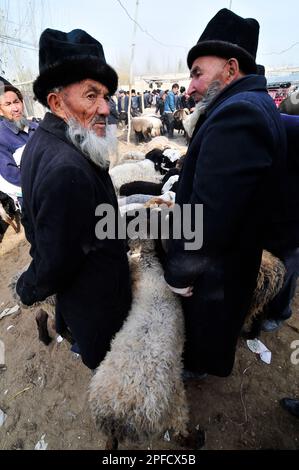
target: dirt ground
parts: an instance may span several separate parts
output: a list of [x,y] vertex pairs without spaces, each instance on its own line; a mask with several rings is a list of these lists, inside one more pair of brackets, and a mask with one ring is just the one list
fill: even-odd
[[[34,309],[22,309],[21,313],[0,319],[0,338],[5,345],[6,370],[0,371],[0,408],[8,416],[0,431],[0,449],[33,449],[43,435],[49,449],[104,449],[106,443],[97,431],[91,417],[87,401],[87,391],[91,373],[69,349],[67,341],[59,343],[54,339],[48,347],[38,341]],[[299,339],[299,288],[294,301],[292,318],[275,333],[263,333],[260,338],[272,352],[272,361],[270,365],[264,363],[248,349],[245,341],[240,339],[234,370],[231,376],[224,379],[210,376],[201,381],[189,382],[186,386],[190,411],[190,422],[193,427],[199,426],[205,436],[205,443],[202,449],[211,450],[226,449],[231,450],[254,449],[299,449],[299,422],[280,407],[279,399],[286,396],[299,397],[299,366],[291,363],[292,342]],[[8,287],[10,278],[29,261],[28,246],[23,232],[17,235],[9,228],[0,247],[0,313],[7,307],[15,306]],[[170,442],[161,436],[159,440],[137,444],[120,445],[119,449],[181,449],[170,435]],[[132,144],[128,146],[122,140],[120,152],[134,148]],[[56,336],[51,328],[51,336]],[[180,137],[180,145],[184,143]],[[143,151],[142,146],[137,149]]]

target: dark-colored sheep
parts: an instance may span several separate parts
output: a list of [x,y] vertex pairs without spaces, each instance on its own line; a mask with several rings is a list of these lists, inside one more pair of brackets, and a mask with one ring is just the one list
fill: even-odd
[[[163,178],[161,183],[154,183],[142,181],[136,181],[124,184],[120,188],[120,196],[128,196],[136,194],[143,194],[157,196],[162,194],[162,189],[164,185],[169,179],[171,177],[175,175],[179,175],[179,170],[176,168],[171,168],[166,174]],[[173,183],[175,184],[169,190],[176,192],[177,183]]]

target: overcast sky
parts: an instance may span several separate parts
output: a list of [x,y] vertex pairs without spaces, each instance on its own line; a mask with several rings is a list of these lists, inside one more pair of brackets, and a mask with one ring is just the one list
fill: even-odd
[[[260,22],[260,35],[257,61],[268,66],[299,66],[299,53],[298,0],[289,0],[285,2],[278,0],[234,0],[230,1],[214,0],[139,0],[137,22],[147,34],[137,27],[135,54],[135,73],[145,73],[146,69],[150,72],[156,70],[168,72],[171,68],[176,73],[179,61],[185,69],[187,52],[197,41],[208,21],[222,8],[232,6],[232,10],[243,17],[254,17]],[[10,33],[13,34],[14,23],[19,24],[26,21],[25,14],[30,18],[30,12],[35,11],[34,32],[37,38],[43,28],[50,27],[66,31],[76,28],[84,29],[103,44],[107,61],[117,68],[130,59],[134,23],[127,15],[135,16],[136,0],[0,0],[0,8],[5,11],[6,17],[10,22]],[[32,32],[23,29],[20,34],[23,41],[32,42]],[[127,10],[128,14],[123,10],[121,3]],[[15,38],[20,33],[17,29]]]

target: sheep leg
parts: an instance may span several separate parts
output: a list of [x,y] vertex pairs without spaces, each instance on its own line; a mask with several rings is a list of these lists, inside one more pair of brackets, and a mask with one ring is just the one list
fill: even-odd
[[21,229],[21,224],[20,219],[21,221],[20,213],[18,210],[15,215],[14,220],[16,227],[16,233],[19,233]]
[[247,330],[242,330],[241,335],[244,339],[253,339],[259,337],[261,331],[262,325],[265,316],[262,311],[260,314],[255,316],[251,319],[251,323],[249,329]]
[[14,229],[15,233],[19,233],[20,229],[20,226],[18,229],[18,225],[11,219],[11,221],[9,223],[12,227]]
[[137,145],[142,142],[143,136],[142,137],[142,132],[135,131],[135,141],[136,145]]
[[0,217],[8,224],[12,226],[15,231],[16,233],[17,231],[17,227],[13,220],[7,213],[1,203],[0,204]]
[[45,345],[49,345],[52,340],[53,339],[49,336],[47,324],[48,319],[48,315],[44,310],[40,309],[36,315],[36,320],[38,331],[39,336],[39,340],[42,341]]

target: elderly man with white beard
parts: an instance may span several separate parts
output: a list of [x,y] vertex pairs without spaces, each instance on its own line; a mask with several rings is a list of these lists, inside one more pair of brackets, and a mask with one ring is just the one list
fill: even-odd
[[62,335],[70,332],[84,364],[91,369],[96,368],[105,356],[112,338],[121,327],[130,307],[131,301],[130,276],[124,241],[116,239],[97,239],[95,232],[96,220],[95,211],[99,204],[108,204],[114,208],[116,216],[118,212],[117,200],[108,171],[109,151],[114,147],[114,138],[109,135],[106,119],[109,113],[108,96],[116,91],[118,78],[117,74],[106,62],[102,46],[99,42],[84,31],[78,29],[67,33],[47,28],[41,35],[39,57],[40,74],[34,83],[34,90],[37,100],[50,109],[24,152],[21,169],[23,193],[23,222],[27,238],[31,245],[32,261],[27,271],[22,274],[17,284],[17,292],[24,304],[30,305],[56,294],[56,331]]

